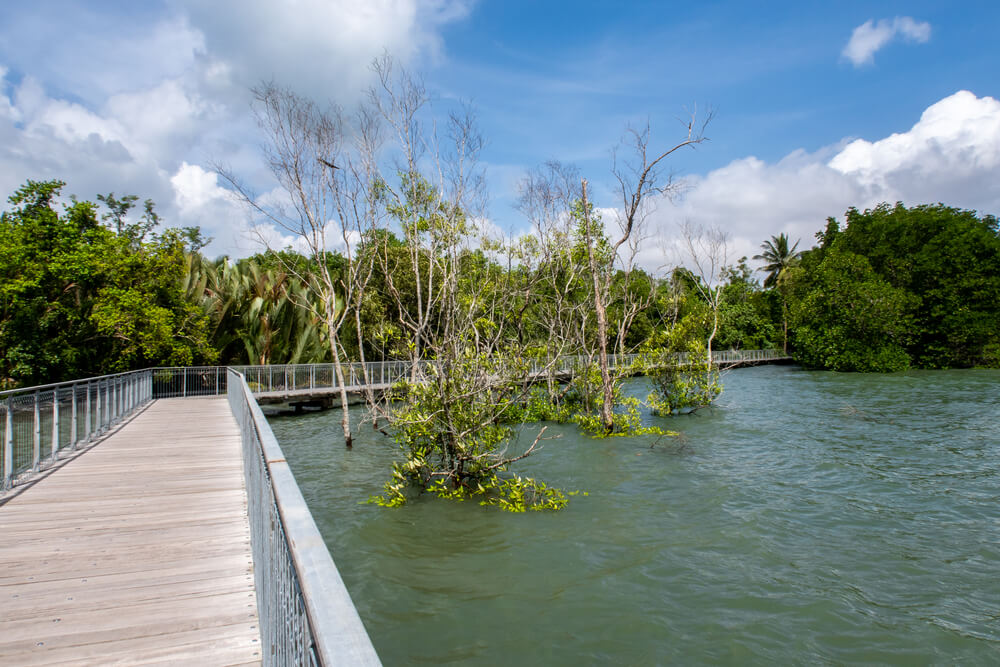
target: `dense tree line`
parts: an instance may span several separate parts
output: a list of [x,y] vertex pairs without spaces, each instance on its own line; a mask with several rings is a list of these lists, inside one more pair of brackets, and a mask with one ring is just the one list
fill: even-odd
[[135,221],[126,222],[135,197],[116,198],[112,193],[99,199],[107,208],[102,217],[96,204],[74,199],[62,207],[55,202],[65,183],[29,181],[9,198],[10,209],[0,215],[0,385],[10,387],[138,368],[154,364],[181,365],[213,363],[219,355],[209,335],[209,317],[183,287],[189,254],[205,243],[196,229],[167,229],[157,234],[158,219],[151,201],[146,203],[145,214]]
[[[28,182],[11,196],[0,223],[0,347],[3,351],[0,377],[6,388],[158,365],[306,363],[332,360],[321,315],[306,278],[315,274],[317,259],[287,250],[238,259],[202,257],[199,230],[170,228],[161,230],[151,201],[138,217],[131,197],[97,196],[99,204],[75,199],[58,205],[63,182]],[[784,345],[786,325],[792,354],[804,366],[837,370],[871,371],[995,365],[1000,357],[1000,241],[996,218],[939,205],[907,208],[900,204],[863,211],[848,210],[844,225],[831,218],[814,248],[801,253],[781,234],[763,244],[763,285],[745,259],[724,268],[715,349],[753,349]],[[584,233],[580,221],[553,235],[550,248],[542,252],[537,236],[522,237],[501,256],[487,247],[467,248],[455,258],[460,292],[472,294],[472,285],[507,291],[511,308],[482,313],[503,337],[519,341],[527,355],[585,354],[596,347],[596,321],[591,304],[593,288],[581,267],[586,262]],[[608,280],[608,348],[617,352],[683,347],[708,338],[712,314],[703,279],[680,266],[661,278],[636,267],[615,270]],[[357,304],[360,327],[344,328],[343,347],[347,359],[385,360],[413,356],[412,325],[424,310],[425,327],[440,328],[440,313],[425,308],[415,277],[444,280],[427,253],[411,256],[406,243],[391,230],[381,230],[366,242],[381,258]],[[340,253],[323,254],[334,283],[342,281],[346,260]]]
[[938,204],[908,208],[899,203],[893,206],[885,204],[863,212],[848,210],[843,228],[833,217],[817,236],[820,244],[802,255],[800,264],[788,270],[780,288],[790,301],[795,357],[809,367],[849,371],[899,371],[910,367],[939,368],[997,365],[1000,346],[1000,241],[996,218]]

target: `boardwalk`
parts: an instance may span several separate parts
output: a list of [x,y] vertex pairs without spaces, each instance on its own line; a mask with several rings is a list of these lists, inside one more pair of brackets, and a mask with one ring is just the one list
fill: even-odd
[[209,665],[260,664],[260,647],[239,432],[225,397],[156,400],[104,441],[2,499],[0,507],[0,665],[51,664],[167,663]]

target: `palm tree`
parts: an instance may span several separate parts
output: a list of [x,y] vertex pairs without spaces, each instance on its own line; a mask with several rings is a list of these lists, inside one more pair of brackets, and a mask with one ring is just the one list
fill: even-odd
[[760,270],[768,273],[763,284],[765,288],[777,287],[781,297],[783,325],[783,351],[787,355],[788,327],[788,316],[787,297],[785,288],[786,282],[782,278],[788,270],[799,262],[802,252],[796,252],[799,240],[789,249],[789,239],[784,232],[777,236],[773,236],[761,245],[763,252],[753,257],[754,260],[767,262]]
[[753,257],[754,260],[768,262],[758,270],[768,272],[764,282],[764,287],[768,288],[776,286],[782,273],[796,264],[802,255],[802,251],[796,252],[799,240],[789,249],[789,239],[784,232],[777,236],[773,236],[761,245],[763,252]]

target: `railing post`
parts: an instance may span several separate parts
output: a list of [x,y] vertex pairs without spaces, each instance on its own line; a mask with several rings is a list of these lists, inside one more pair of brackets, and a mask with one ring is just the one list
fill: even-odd
[[75,450],[78,438],[78,418],[77,395],[77,385],[73,383],[72,388],[71,417],[71,449]]
[[39,468],[40,458],[40,431],[41,427],[40,422],[40,408],[39,403],[40,397],[38,391],[34,392],[33,423],[34,427],[33,438],[33,457],[32,470],[37,472]]
[[96,430],[91,408],[91,396],[92,390],[91,383],[88,381],[87,388],[86,410],[85,425],[86,439],[88,443],[90,442],[92,433]]
[[111,422],[111,391],[110,380],[107,380],[105,384],[104,409],[106,419],[102,421],[102,430],[110,428]]
[[2,486],[3,490],[11,489],[13,477],[13,401],[11,396],[5,401],[6,407],[3,461],[3,473]]
[[54,462],[58,456],[59,434],[59,387],[53,388],[53,414],[52,427],[51,450],[51,457]]
[[102,385],[99,379],[95,386],[95,406],[93,432],[95,433],[100,433],[103,429],[103,406]]

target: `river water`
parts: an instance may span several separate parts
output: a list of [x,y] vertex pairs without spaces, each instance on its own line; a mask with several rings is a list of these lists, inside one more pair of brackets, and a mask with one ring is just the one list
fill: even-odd
[[[714,408],[679,417],[648,420],[680,431],[679,439],[590,439],[570,426],[550,426],[542,451],[519,463],[517,470],[566,490],[582,490],[562,512],[513,515],[473,504],[427,499],[394,510],[363,503],[388,477],[396,447],[362,426],[353,451],[343,449],[337,411],[269,419],[384,664],[518,665],[797,664],[844,663],[997,665],[1000,656],[1000,372],[981,370],[919,372],[885,375],[808,372],[794,367],[766,366],[732,371],[724,376],[725,390]],[[639,377],[626,385],[636,396],[648,393],[647,381]],[[529,425],[514,448],[528,445],[538,427]]]

